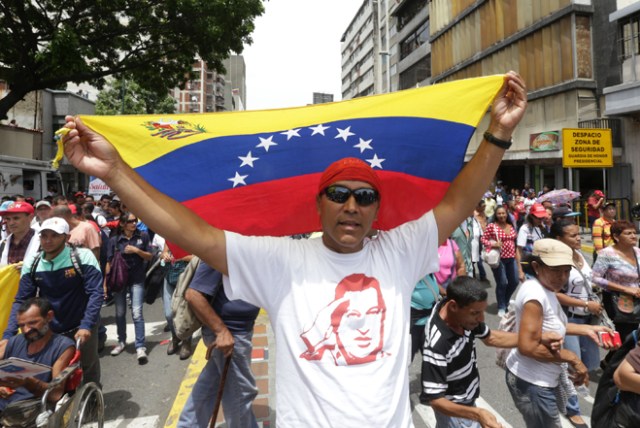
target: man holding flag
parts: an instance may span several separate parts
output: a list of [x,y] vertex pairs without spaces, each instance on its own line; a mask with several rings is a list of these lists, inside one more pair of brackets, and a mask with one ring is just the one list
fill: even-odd
[[[338,160],[324,170],[315,189],[316,207],[323,233],[322,239],[315,240],[246,236],[213,227],[190,210],[157,190],[127,164],[108,141],[77,118],[67,117],[68,134],[64,137],[65,153],[72,164],[83,172],[102,178],[147,225],[179,247],[202,258],[206,263],[225,275],[225,290],[230,299],[240,299],[267,309],[279,346],[277,356],[277,426],[282,427],[315,426],[412,426],[408,380],[410,299],[414,284],[426,274],[438,270],[437,248],[473,209],[494,176],[517,124],[522,120],[527,104],[525,83],[515,72],[504,75],[501,87],[493,102],[489,127],[474,157],[455,178],[436,207],[413,220],[379,234],[374,240],[367,237],[384,201],[393,199],[391,192],[384,193],[385,183],[367,163],[351,158]],[[497,426],[495,419],[481,421],[483,426]],[[224,211],[231,206],[211,206],[212,211]],[[286,131],[288,141],[300,129]],[[348,138],[349,128],[334,138]],[[298,215],[280,210],[282,217]],[[295,197],[282,191],[279,198]],[[369,142],[361,140],[362,151]]]

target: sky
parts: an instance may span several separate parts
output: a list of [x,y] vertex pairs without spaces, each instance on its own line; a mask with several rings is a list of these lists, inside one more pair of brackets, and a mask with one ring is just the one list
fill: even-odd
[[264,2],[265,8],[264,14],[255,20],[255,29],[252,35],[253,44],[246,46],[242,54],[245,60],[247,79],[246,110],[252,110],[303,106],[311,103],[313,92],[333,93],[335,102],[341,100],[341,37],[364,0],[270,0]]

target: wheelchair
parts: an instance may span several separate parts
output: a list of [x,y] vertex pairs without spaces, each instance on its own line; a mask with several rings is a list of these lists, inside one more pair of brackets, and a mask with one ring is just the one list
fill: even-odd
[[[49,383],[48,388],[40,399],[25,400],[12,403],[7,406],[0,417],[0,428],[104,428],[104,397],[100,388],[94,381],[81,386],[82,376],[80,345],[79,340],[76,344],[76,351],[68,367]],[[64,394],[56,404],[47,401],[49,394],[57,387],[64,384]]]

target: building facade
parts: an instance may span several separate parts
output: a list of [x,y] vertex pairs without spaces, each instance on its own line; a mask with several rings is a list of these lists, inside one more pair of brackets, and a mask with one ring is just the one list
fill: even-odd
[[184,89],[175,88],[171,95],[176,99],[176,113],[201,113],[238,110],[243,109],[246,104],[246,72],[244,58],[238,55],[234,55],[223,61],[226,71],[225,75],[209,68],[203,60],[196,60],[192,70],[192,79],[186,82]]
[[[520,187],[528,183],[540,189],[545,185],[558,188],[571,187],[586,195],[594,189],[603,189],[612,197],[636,200],[640,198],[631,184],[638,174],[632,167],[639,155],[636,141],[640,136],[639,66],[640,0],[386,0],[365,0],[342,37],[342,99],[492,74],[501,74],[511,69],[519,72],[527,82],[529,94],[529,109],[514,138],[514,145],[505,156],[497,177],[509,186]],[[614,166],[610,168],[563,168],[561,132],[565,128],[610,128],[612,132]],[[467,160],[473,155],[480,141],[477,137],[469,146]],[[481,123],[479,130],[488,124]]]

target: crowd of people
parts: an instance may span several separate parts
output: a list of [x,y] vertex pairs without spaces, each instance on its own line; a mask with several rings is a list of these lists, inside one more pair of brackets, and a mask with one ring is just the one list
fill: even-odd
[[[128,345],[124,325],[128,297],[135,329],[136,358],[141,365],[147,362],[142,304],[145,268],[153,256],[154,241],[162,262],[171,264],[178,273],[192,256],[176,260],[162,241],[169,240],[200,261],[185,297],[203,323],[208,360],[182,412],[178,427],[207,426],[225,359],[232,356],[230,373],[221,401],[229,427],[257,426],[250,406],[257,392],[249,366],[251,333],[259,307],[267,310],[278,345],[276,356],[277,426],[412,426],[407,362],[418,352],[423,353],[421,400],[434,408],[439,427],[500,427],[495,415],[474,405],[479,395],[479,373],[474,340],[476,336],[489,346],[507,349],[505,382],[527,427],[559,426],[560,414],[567,414],[574,426],[582,426],[575,388],[588,383],[594,348],[582,349],[583,337],[613,352],[618,345],[602,342],[600,335],[633,331],[640,270],[637,259],[635,227],[617,221],[611,225],[612,255],[602,250],[591,272],[579,250],[580,236],[563,206],[544,207],[530,189],[523,196],[524,216],[499,186],[492,195],[485,194],[527,106],[526,88],[520,76],[510,71],[492,105],[490,125],[473,159],[461,170],[436,208],[390,231],[371,230],[384,198],[380,178],[368,164],[356,158],[340,159],[325,168],[317,188],[316,204],[323,232],[319,240],[245,236],[213,227],[180,204],[153,188],[124,162],[108,141],[71,116],[66,118],[65,155],[82,172],[102,178],[118,196],[101,198],[97,208],[80,192],[74,201],[39,201],[39,207],[17,199],[1,209],[8,235],[1,251],[4,262],[22,269],[20,285],[1,348],[21,329],[25,339],[44,337],[46,319],[54,335],[73,337],[89,350],[84,364],[89,369],[104,339],[99,316],[100,305],[115,301],[118,342],[110,354],[116,356]],[[499,253],[493,267],[499,315],[514,317],[512,330],[490,329],[483,320],[487,302],[485,254],[493,250]],[[621,388],[638,388],[638,357],[630,358],[619,375]],[[98,244],[85,237],[67,245],[76,222],[87,222],[100,239]],[[190,354],[191,338],[180,341],[173,330],[168,353]],[[613,327],[599,321],[610,305],[629,317],[612,312]],[[51,305],[31,309],[36,288]],[[47,293],[53,280],[64,281],[64,293]],[[168,273],[163,285],[168,297],[175,284]],[[61,344],[52,365],[65,358],[66,344]],[[593,284],[603,289],[604,303],[595,300]],[[5,400],[11,400],[11,385],[0,382]],[[557,402],[555,393],[566,385],[565,400]],[[32,380],[31,396],[37,396],[42,385]],[[99,365],[90,381],[100,383]],[[25,313],[34,317],[33,326],[24,321]],[[58,214],[49,218],[37,208]]]

